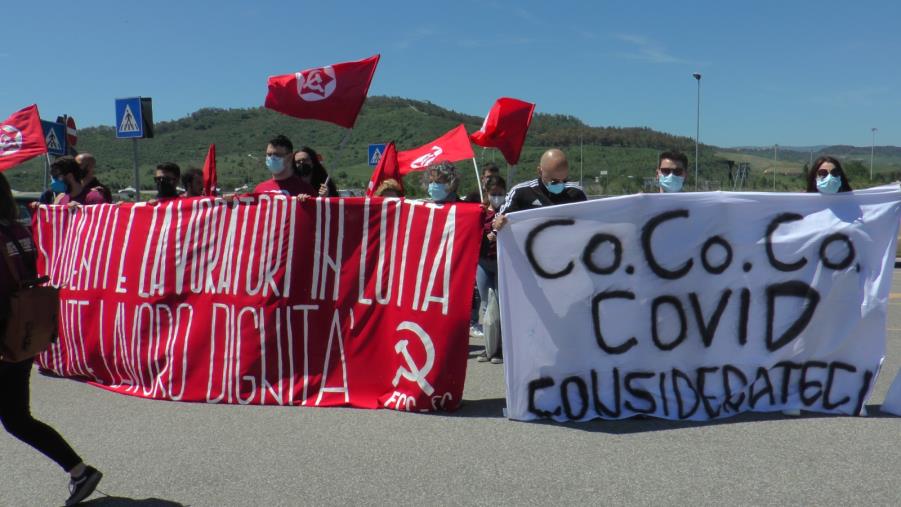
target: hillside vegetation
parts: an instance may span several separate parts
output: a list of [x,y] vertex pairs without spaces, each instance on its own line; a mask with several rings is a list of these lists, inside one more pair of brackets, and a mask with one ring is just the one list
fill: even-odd
[[[483,118],[455,112],[427,102],[391,97],[370,97],[341,149],[342,141],[348,133],[345,129],[322,122],[296,119],[262,108],[240,109],[202,109],[184,118],[155,124],[155,138],[138,141],[141,188],[152,189],[152,170],[159,162],[177,162],[182,168],[201,167],[209,144],[217,144],[219,184],[226,192],[247,185],[251,187],[269,176],[262,161],[267,140],[277,134],[287,135],[297,147],[311,146],[323,155],[324,163],[341,188],[365,188],[372,171],[367,162],[368,144],[395,140],[399,150],[415,148],[439,136],[462,122],[470,133],[480,128]],[[536,113],[518,166],[510,183],[533,178],[541,152],[551,147],[562,147],[569,155],[572,180],[579,180],[581,173],[587,192],[594,194],[613,194],[650,190],[658,153],[663,150],[680,149],[689,155],[693,174],[694,141],[690,138],[675,136],[644,128],[591,127],[571,116]],[[80,128],[78,150],[92,152],[98,160],[97,176],[114,190],[133,185],[132,141],[115,138],[114,127]],[[765,177],[766,163],[749,153],[721,152],[715,147],[702,145],[699,169],[703,189],[731,189],[727,160],[751,157],[753,172],[760,172],[760,188],[769,189]],[[44,159],[35,159],[6,173],[15,189],[25,191],[42,189]],[[776,171],[791,174],[780,176],[779,190],[793,190],[802,185],[798,173],[804,166],[783,164]],[[462,193],[476,188],[472,161],[457,163],[462,176]],[[498,150],[475,147],[478,164],[493,162],[506,167]],[[422,195],[421,174],[408,175],[407,186],[415,195]]]

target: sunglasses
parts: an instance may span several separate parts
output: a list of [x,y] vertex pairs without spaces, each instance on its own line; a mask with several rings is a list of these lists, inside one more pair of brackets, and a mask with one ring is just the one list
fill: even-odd
[[174,183],[176,179],[161,176],[158,176],[154,178],[155,183],[160,183],[167,182]]
[[662,175],[667,176],[671,174],[673,174],[677,176],[683,176],[684,174],[684,170],[680,168],[670,169],[672,168],[661,168],[659,169],[658,169]]
[[840,169],[835,168],[828,172],[826,169],[819,169],[816,174],[818,178],[824,178],[830,174],[834,177],[840,177],[842,173]]

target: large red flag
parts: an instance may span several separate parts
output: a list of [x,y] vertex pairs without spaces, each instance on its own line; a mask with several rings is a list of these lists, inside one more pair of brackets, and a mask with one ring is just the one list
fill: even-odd
[[292,74],[270,77],[268,81],[268,92],[265,102],[265,107],[293,117],[326,121],[348,128],[352,128],[365,99],[380,56],[376,55],[369,58],[357,61],[340,63],[319,68],[308,69]]
[[512,98],[499,98],[489,112],[480,130],[469,136],[473,143],[479,146],[499,148],[508,164],[513,165],[518,163],[525,137],[530,125],[535,106],[534,104]]
[[399,152],[397,157],[401,175],[411,172],[425,170],[428,166],[442,162],[453,162],[473,158],[474,154],[464,125],[462,123],[439,138],[416,149]]
[[47,152],[47,149],[37,106],[33,104],[14,113],[0,124],[0,171],[4,171],[37,156]]
[[387,143],[387,145],[371,177],[366,193],[368,197],[374,196],[374,192],[382,182],[388,179],[394,179],[398,182],[403,192],[403,177],[399,170],[396,147],[394,142]]
[[216,151],[215,144],[210,144],[203,168],[203,195],[208,196],[213,196],[216,194],[217,182],[216,157]]

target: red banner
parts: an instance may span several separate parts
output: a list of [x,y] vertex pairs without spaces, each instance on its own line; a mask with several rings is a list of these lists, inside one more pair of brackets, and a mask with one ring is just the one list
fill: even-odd
[[424,202],[376,198],[316,199],[303,202],[281,195],[255,195],[234,202],[208,198],[178,199],[159,204],[96,205],[73,209],[41,205],[32,219],[41,272],[50,276],[52,285],[61,286],[60,341],[39,357],[40,366],[58,375],[82,379],[116,392],[155,399],[215,403],[380,407],[411,411],[454,410],[462,397],[468,351],[468,324],[479,244],[480,206],[462,204],[442,206]]

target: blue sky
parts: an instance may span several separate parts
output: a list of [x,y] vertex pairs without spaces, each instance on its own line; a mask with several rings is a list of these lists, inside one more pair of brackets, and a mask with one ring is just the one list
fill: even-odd
[[80,127],[114,123],[114,97],[152,96],[156,120],[180,118],[202,107],[251,107],[264,102],[267,76],[382,54],[369,94],[419,98],[466,113],[483,116],[497,97],[510,96],[536,102],[538,112],[571,114],[597,126],[646,126],[674,134],[694,136],[697,86],[690,73],[701,72],[701,141],[722,146],[851,144],[870,145],[872,127],[878,127],[877,145],[901,145],[901,66],[896,59],[901,52],[901,6],[898,2],[768,1],[517,2],[458,0],[452,2],[258,1],[51,1],[5,2],[2,12],[5,44],[0,46],[0,118],[35,101],[47,120],[65,112],[77,118]]

